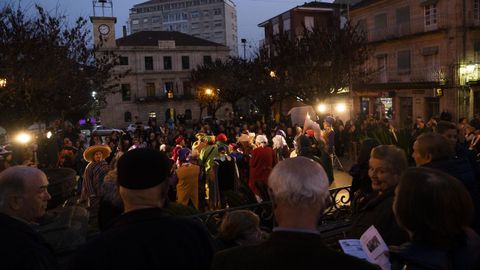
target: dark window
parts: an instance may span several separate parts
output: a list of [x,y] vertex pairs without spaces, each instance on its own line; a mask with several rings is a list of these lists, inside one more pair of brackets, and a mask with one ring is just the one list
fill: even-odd
[[205,55],[207,56],[203,56],[203,61],[204,65],[211,64],[212,62],[212,57],[209,55]]
[[410,10],[408,6],[407,7],[399,8],[396,11],[396,17],[397,31],[397,35],[402,36],[400,35],[405,35],[410,33]]
[[474,0],[474,18],[475,20],[479,20],[480,18],[480,0]]
[[409,73],[410,71],[411,63],[410,54],[410,50],[406,50],[402,51],[399,51],[397,54],[397,68],[399,73]]
[[362,19],[358,21],[358,30],[365,35],[369,34],[368,33],[367,28],[367,24],[366,19]]
[[182,69],[188,69],[190,68],[189,57],[190,56],[182,56]]
[[383,14],[376,15],[374,19],[374,25],[375,29],[374,30],[374,34],[376,39],[382,39],[386,37],[387,23],[387,16],[384,12]]
[[128,57],[124,56],[120,56],[119,59],[119,64],[122,65],[126,65],[130,64],[128,62]]
[[172,70],[172,57],[170,56],[164,56],[163,58],[164,66],[164,70]]
[[190,109],[186,109],[185,112],[185,120],[191,120],[192,118],[192,111]]
[[153,70],[153,57],[149,56],[147,56],[144,58],[145,62],[145,70]]
[[440,99],[438,98],[425,98],[425,115],[428,117],[425,119],[429,119],[432,117],[440,115]]
[[146,86],[146,90],[147,96],[151,97],[155,96],[155,84],[153,83],[147,83]]
[[122,101],[130,101],[131,99],[131,91],[130,84],[121,84],[122,97]]
[[479,114],[480,112],[480,91],[474,91],[474,99],[473,97],[474,103],[474,114]]
[[124,113],[124,121],[126,122],[130,122],[132,121],[132,117],[131,112],[128,111]]
[[174,83],[172,82],[165,82],[164,85],[164,93],[167,94],[169,93],[167,92],[169,92],[173,93],[174,87]]
[[183,84],[183,90],[184,96],[188,97],[192,97],[193,96],[191,84],[189,81],[184,81]]

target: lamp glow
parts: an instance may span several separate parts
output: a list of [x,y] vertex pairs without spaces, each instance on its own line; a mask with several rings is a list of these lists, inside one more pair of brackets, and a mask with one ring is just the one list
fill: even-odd
[[0,78],[0,88],[6,87],[7,83],[7,79],[5,78]]
[[326,112],[327,108],[325,104],[320,104],[317,106],[317,110],[321,113],[322,113]]
[[271,70],[269,74],[271,78],[275,78],[276,76],[276,72],[272,70],[272,72]]
[[49,131],[46,133],[46,136],[49,140],[52,136],[52,133],[53,132]]
[[475,71],[476,65],[472,64],[470,64],[466,66],[465,69],[467,73],[473,73]]
[[16,141],[20,143],[25,144],[29,143],[32,139],[31,135],[30,135],[26,133],[22,132],[23,133],[19,133],[15,138]]
[[213,90],[209,88],[208,88],[206,89],[205,90],[205,94],[208,95],[213,95]]
[[340,103],[335,106],[335,110],[340,113],[342,113],[346,111],[346,105],[344,103]]

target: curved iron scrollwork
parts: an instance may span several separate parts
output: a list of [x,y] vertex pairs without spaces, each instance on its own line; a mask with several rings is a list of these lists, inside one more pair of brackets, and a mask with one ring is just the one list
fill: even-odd
[[219,226],[224,215],[230,212],[238,210],[250,210],[257,214],[261,221],[261,226],[269,228],[272,228],[274,220],[273,215],[272,207],[270,201],[253,204],[244,205],[236,207],[222,209],[189,216],[188,217],[196,219],[205,224],[211,233],[214,234],[216,233],[218,226]]
[[[261,226],[272,229],[274,225],[274,219],[271,202],[269,200],[264,202],[245,205],[213,211],[203,213],[190,216],[188,217],[196,219],[205,224],[212,234],[215,234],[222,219],[225,214],[236,210],[250,210],[256,213],[260,218],[261,222]],[[321,220],[320,227],[324,226],[329,227],[336,227],[336,224],[344,224],[349,222],[352,214],[351,207],[352,199],[350,186],[346,186],[344,187],[330,189],[330,203],[326,210],[325,210]]]

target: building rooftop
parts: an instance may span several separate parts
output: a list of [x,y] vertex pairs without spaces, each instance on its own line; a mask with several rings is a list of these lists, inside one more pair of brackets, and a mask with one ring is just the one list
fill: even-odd
[[325,2],[321,2],[313,1],[314,2],[304,3],[303,5],[292,8],[278,15],[266,20],[258,25],[259,27],[263,27],[271,20],[287,12],[298,10],[307,9],[310,11],[317,9],[322,12],[329,11],[333,10],[337,8],[342,8],[343,5],[339,4]]
[[159,46],[158,41],[161,40],[174,40],[176,46],[211,46],[209,47],[217,46],[225,47],[224,45],[188,35],[183,33],[172,31],[141,31],[116,40],[118,46]]
[[353,9],[367,6],[374,3],[378,2],[378,0],[363,0],[359,2],[358,2],[352,6]]
[[158,3],[170,2],[173,0],[152,0],[144,2],[137,4],[136,4],[132,7],[137,7],[147,5]]

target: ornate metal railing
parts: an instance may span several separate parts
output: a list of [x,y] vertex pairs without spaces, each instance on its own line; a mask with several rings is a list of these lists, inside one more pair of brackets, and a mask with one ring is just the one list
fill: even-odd
[[[319,230],[327,235],[334,234],[344,230],[350,226],[352,212],[351,207],[352,198],[351,193],[350,186],[346,186],[344,187],[330,189],[330,204],[324,212],[319,225]],[[222,209],[189,216],[190,217],[198,220],[205,224],[212,234],[216,233],[217,228],[225,214],[237,210],[250,210],[256,213],[260,218],[262,226],[269,229],[272,229],[274,225],[274,219],[271,202],[269,201],[259,203],[244,205],[236,207]]]

